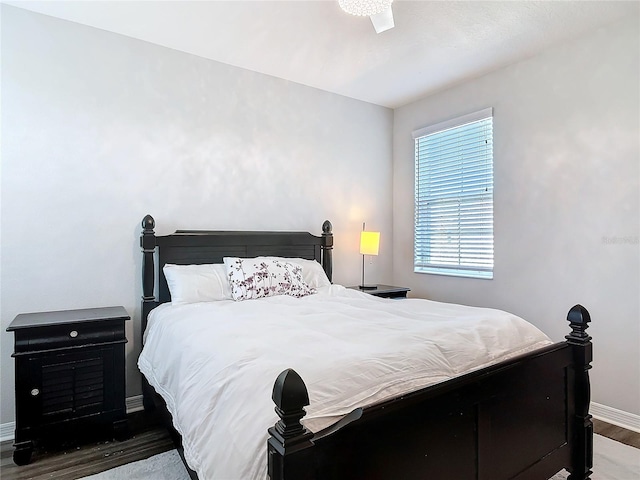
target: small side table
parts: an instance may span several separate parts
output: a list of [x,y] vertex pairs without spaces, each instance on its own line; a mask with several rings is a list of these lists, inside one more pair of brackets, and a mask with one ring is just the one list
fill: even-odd
[[18,466],[30,463],[35,441],[51,436],[57,441],[82,432],[81,428],[90,430],[100,426],[108,426],[116,439],[125,439],[128,435],[125,400],[125,321],[130,319],[125,309],[119,306],[74,310],[21,314],[16,316],[6,330],[14,333],[15,383],[16,423],[13,459]]
[[347,288],[356,290],[376,296],[385,298],[402,299],[407,297],[407,294],[410,290],[410,288],[378,284],[375,289],[362,289],[358,286],[351,286]]

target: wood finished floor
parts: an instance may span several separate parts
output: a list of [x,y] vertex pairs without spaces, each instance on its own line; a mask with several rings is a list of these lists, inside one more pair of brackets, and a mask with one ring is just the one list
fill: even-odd
[[157,418],[140,412],[129,415],[129,426],[131,437],[124,441],[108,441],[88,442],[78,446],[61,449],[35,450],[30,465],[16,466],[12,458],[13,451],[12,442],[1,442],[0,447],[0,479],[5,480],[73,480],[98,473],[118,466],[147,458],[174,448],[173,442],[168,432]]
[[640,449],[640,434],[599,420],[593,418],[594,432],[601,435],[631,446]]
[[[74,448],[45,451],[35,451],[30,465],[18,467],[12,462],[12,442],[3,442],[0,446],[0,479],[5,480],[75,480],[82,477],[95,474],[128,463],[138,461],[174,448],[170,435],[158,419],[139,412],[129,416],[131,438],[125,441],[107,441],[88,443]],[[640,449],[640,434],[594,419],[594,429],[596,433],[635,447]]]

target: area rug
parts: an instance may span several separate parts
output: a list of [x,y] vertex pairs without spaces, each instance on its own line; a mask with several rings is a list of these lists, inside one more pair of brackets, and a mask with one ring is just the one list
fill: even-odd
[[[640,449],[635,448],[596,434],[594,437],[594,451],[592,480],[635,480],[640,479]],[[564,470],[550,479],[553,480],[564,480],[569,476]]]
[[[594,464],[592,480],[640,480],[640,450],[598,435],[594,435]],[[173,450],[140,461],[124,465],[98,474],[83,478],[83,480],[189,480],[189,476],[177,452]],[[569,475],[563,471],[553,477],[552,480],[564,480]]]
[[79,480],[191,480],[176,449],[172,450],[151,457],[146,459],[124,465],[93,475],[84,478]]

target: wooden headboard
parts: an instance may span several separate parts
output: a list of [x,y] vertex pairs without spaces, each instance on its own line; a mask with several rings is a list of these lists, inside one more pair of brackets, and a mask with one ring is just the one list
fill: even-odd
[[[142,273],[143,292],[142,303],[142,332],[145,331],[149,312],[159,304],[171,301],[168,287],[163,271],[163,266],[168,263],[185,265],[192,264],[222,263],[225,256],[249,258],[260,256],[271,256],[304,258],[320,262],[329,279],[332,280],[332,255],[333,243],[332,224],[327,220],[322,224],[322,234],[318,236],[305,232],[180,230],[165,236],[156,236],[154,231],[155,221],[151,215],[146,215],[142,221],[142,231],[140,242],[143,254]],[[154,292],[157,278],[159,290],[157,299]],[[158,262],[156,271],[155,257],[156,250]]]

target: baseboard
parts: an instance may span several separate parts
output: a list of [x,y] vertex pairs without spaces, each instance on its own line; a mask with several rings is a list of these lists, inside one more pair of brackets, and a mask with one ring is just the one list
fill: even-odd
[[143,410],[143,395],[139,395],[126,398],[126,410],[128,414]]
[[590,406],[590,412],[593,417],[603,421],[635,432],[640,433],[640,415],[633,414],[604,405],[592,402]]
[[[14,437],[15,427],[15,422],[7,422],[9,423],[0,424],[0,442],[13,441]],[[142,395],[139,395],[126,398],[126,410],[128,414],[143,410]]]
[[0,424],[0,442],[13,441],[15,428],[15,422],[7,422],[9,423]]

